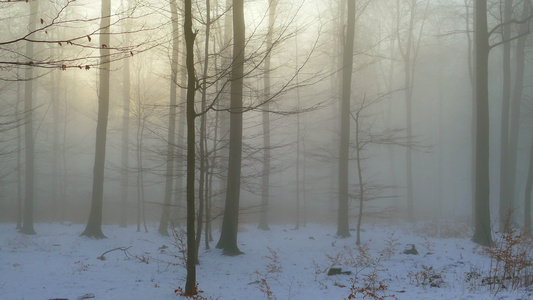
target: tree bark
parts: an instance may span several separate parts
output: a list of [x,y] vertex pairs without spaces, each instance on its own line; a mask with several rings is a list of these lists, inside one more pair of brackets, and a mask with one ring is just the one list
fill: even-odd
[[22,213],[23,212],[22,207],[23,198],[22,191],[22,155],[22,123],[20,118],[21,112],[20,108],[21,102],[21,87],[22,85],[19,81],[17,84],[17,101],[16,108],[17,124],[16,128],[17,132],[17,173],[17,220],[16,229],[21,229],[22,227],[23,216]]
[[[201,110],[202,114],[200,118],[199,160],[200,164],[199,185],[199,208],[197,224],[196,239],[196,255],[198,256],[198,251],[200,246],[203,222],[204,211],[207,212],[207,200],[208,196],[206,174],[208,173],[207,164],[208,158],[206,152],[206,145],[207,141],[206,132],[206,123],[207,91],[207,82],[209,58],[209,44],[211,25],[211,11],[210,0],[206,0],[206,21],[204,51],[203,73],[202,80],[202,89]],[[205,247],[208,247],[207,242]],[[198,257],[197,258],[196,257],[198,263]]]
[[[233,17],[232,7],[233,5],[233,0],[225,0],[225,9],[224,24],[222,40],[222,50],[221,67],[228,80],[230,81],[232,64],[232,49]],[[217,103],[222,109],[226,109],[229,111],[220,111],[219,142],[222,146],[220,150],[219,160],[219,164],[223,166],[227,165],[229,160],[229,148],[230,122],[231,114],[228,109],[231,107],[231,96],[226,93],[222,93],[220,101]],[[219,186],[220,188],[219,194],[221,195],[219,199],[221,205],[225,199],[223,198],[226,193],[227,181],[227,174],[223,170],[221,173]]]
[[[475,226],[475,177],[476,171],[475,164],[476,122],[476,103],[475,76],[475,63],[473,58],[476,47],[475,42],[472,41],[472,37],[470,33],[470,16],[468,0],[465,0],[466,20],[466,27],[468,46],[467,61],[469,78],[471,86],[471,122],[470,131],[471,135],[470,139],[471,143],[471,150],[470,181],[470,196],[472,220],[471,224]],[[474,21],[473,28],[475,32],[475,9],[472,13],[472,18]]]
[[[296,119],[297,117],[296,124],[296,156],[296,214],[295,212],[296,218],[295,229],[299,229],[300,225],[300,198],[301,193],[300,184],[300,141],[301,130],[300,123],[300,114],[297,114]],[[298,37],[295,37],[295,41],[296,47],[295,46],[296,60],[296,64],[298,67]],[[296,90],[297,107],[300,108],[300,90],[298,87]],[[299,85],[299,77],[297,73],[296,78],[296,84]]]
[[242,145],[242,111],[244,62],[245,40],[245,30],[243,0],[233,0],[233,29],[234,35],[233,56],[231,83],[230,131],[228,173],[225,206],[220,238],[216,246],[218,248],[229,254],[242,254],[237,245],[238,221],[240,192]]
[[525,191],[524,212],[524,229],[523,231],[525,235],[530,237],[532,235],[531,232],[531,196],[533,184],[533,139],[530,148],[529,165]]
[[[517,40],[516,49],[516,65],[512,100],[510,110],[511,110],[509,132],[508,166],[507,170],[508,186],[508,197],[509,201],[508,208],[510,212],[509,223],[513,225],[516,225],[514,214],[513,212],[514,208],[516,189],[516,173],[518,145],[520,125],[521,105],[523,96],[525,67],[526,63],[525,58],[525,50],[530,22],[526,22],[519,26],[518,35],[523,35]],[[531,5],[530,1],[524,1],[522,9],[521,20],[525,20],[530,16]]]
[[[59,136],[59,91],[60,87],[56,78],[56,72],[62,72],[58,70],[55,70],[50,73],[51,77],[50,79],[51,83],[51,103],[52,109],[53,127],[52,132],[53,130],[52,163],[52,211],[58,211],[59,185],[59,168],[60,154],[59,147],[60,149]],[[52,50],[50,54],[52,56],[55,54]]]
[[168,236],[168,223],[170,216],[170,209],[174,177],[174,161],[175,157],[174,152],[175,147],[176,125],[177,88],[177,84],[179,49],[179,34],[178,11],[176,0],[170,1],[171,18],[173,34],[172,45],[171,72],[169,110],[168,123],[167,142],[166,165],[164,199],[158,232],[164,236]]
[[[414,15],[416,4],[416,0],[412,0],[412,4],[410,18],[406,53],[404,57],[405,93],[406,109],[406,129],[407,143],[412,144],[412,106],[413,86],[413,82],[411,69],[412,65],[411,48],[413,36],[413,27]],[[407,196],[407,206],[408,220],[412,222],[414,221],[414,207],[412,163],[412,147],[406,147],[406,174]]]
[[[177,112],[178,114],[177,123],[177,142],[176,157],[180,158],[184,157],[184,150],[186,147],[186,116],[186,105],[187,89],[181,88],[180,97],[177,104],[179,108]],[[181,159],[176,162],[176,177],[174,197],[175,208],[173,210],[171,220],[172,226],[177,226],[179,222],[179,212],[180,202],[186,197],[183,186],[186,171],[185,170],[185,165],[183,159]],[[181,67],[180,86],[186,86],[187,82],[187,71],[186,67]],[[187,56],[186,51],[181,51],[182,55],[182,61],[186,62]],[[181,45],[186,48],[186,42],[184,39],[180,41]]]
[[270,160],[271,156],[270,151],[270,117],[269,113],[270,105],[268,101],[270,97],[270,83],[272,40],[276,9],[277,8],[278,0],[269,0],[269,21],[266,45],[267,54],[264,61],[264,86],[263,95],[266,102],[262,114],[263,136],[263,159],[262,182],[261,186],[262,190],[261,213],[258,228],[264,230],[270,230],[268,222],[269,197],[270,185]]
[[[397,19],[398,41],[399,49],[403,59],[404,67],[404,80],[406,111],[406,134],[408,146],[412,143],[412,103],[414,75],[413,35],[415,14],[417,4],[417,0],[412,0],[410,6],[409,21],[407,37],[405,48],[402,45],[399,32],[400,28],[400,3],[399,0],[397,2]],[[414,210],[413,187],[412,162],[412,151],[411,147],[406,147],[406,164],[407,214],[408,221],[414,221]]]
[[185,295],[193,295],[197,294],[196,279],[196,258],[195,225],[195,122],[196,114],[194,105],[196,84],[196,79],[194,65],[194,42],[196,35],[192,29],[192,7],[191,0],[185,0],[185,9],[184,32],[186,47],[186,63],[188,79],[187,84],[186,121],[187,119],[187,181],[186,185],[187,211],[187,259],[186,263],[187,271],[185,290]]
[[[503,79],[502,102],[501,120],[500,157],[500,190],[499,213],[499,218],[500,230],[503,230],[511,219],[511,207],[510,190],[508,172],[509,164],[508,160],[509,150],[509,118],[511,94],[511,44],[510,40],[511,32],[511,24],[503,25],[503,32],[502,37],[503,41],[507,41],[503,45]],[[513,0],[505,0],[503,16],[503,24],[510,22],[512,15],[512,8]]]
[[[129,178],[129,130],[130,108],[131,89],[130,82],[130,58],[124,58],[123,75],[123,110],[122,121],[121,144],[121,166],[122,170],[121,177],[121,192],[122,204],[120,222],[120,227],[127,227],[128,202]],[[125,34],[125,44],[129,46],[129,35]],[[128,19],[126,22],[126,32],[129,32],[130,28]]]
[[142,102],[141,91],[141,69],[139,69],[137,76],[137,93],[138,97],[137,102],[137,121],[136,144],[137,166],[137,180],[136,184],[137,192],[137,232],[141,232],[141,216],[142,218],[142,222],[144,226],[145,232],[148,232],[146,224],[145,213],[145,205],[144,182],[143,152],[143,141],[145,125],[148,114],[145,107]]
[[[33,112],[33,66],[28,66],[25,71],[26,80],[25,85],[24,116],[25,144],[25,196],[23,222],[20,232],[22,233],[31,235],[36,234],[33,223],[34,223],[34,171],[34,147]],[[28,30],[31,32],[35,30],[37,22],[38,1],[30,1],[30,13]],[[32,42],[27,42],[26,47],[26,56],[30,59],[34,57],[34,46]]]
[[107,237],[103,233],[101,228],[102,222],[104,173],[106,145],[106,138],[109,108],[110,61],[109,56],[110,37],[109,34],[110,28],[111,0],[102,0],[101,17],[100,53],[101,59],[99,79],[98,112],[96,134],[95,157],[93,172],[93,179],[92,194],[91,209],[87,225],[84,231],[81,235],[99,239]]
[[340,133],[339,156],[339,173],[338,178],[339,182],[338,217],[338,221],[337,236],[342,237],[348,237],[351,235],[349,229],[349,216],[348,211],[349,195],[348,191],[349,179],[349,157],[350,129],[350,109],[351,87],[353,64],[353,53],[355,29],[355,0],[347,0],[347,26],[343,54],[342,85],[342,94],[340,116]]
[[476,151],[475,155],[476,163],[475,200],[475,229],[473,240],[476,243],[487,247],[493,243],[491,234],[490,207],[489,156],[489,115],[488,92],[488,63],[489,49],[487,25],[487,2],[484,0],[475,0],[475,35],[476,55],[475,59],[476,105]]
[[364,200],[364,187],[362,170],[361,163],[361,156],[362,146],[360,143],[360,128],[359,119],[360,113],[363,108],[364,103],[356,113],[355,120],[355,130],[356,138],[355,136],[356,158],[357,168],[359,187],[359,213],[358,217],[357,228],[356,245],[360,245],[361,241],[360,237],[361,227],[363,214],[364,208],[363,210]]

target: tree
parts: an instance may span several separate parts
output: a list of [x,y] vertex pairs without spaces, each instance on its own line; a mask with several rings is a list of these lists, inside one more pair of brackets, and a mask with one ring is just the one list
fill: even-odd
[[503,79],[502,102],[501,120],[500,157],[500,200],[499,204],[500,224],[500,230],[505,230],[507,221],[512,222],[511,217],[511,206],[510,191],[508,172],[509,164],[508,160],[509,156],[508,149],[509,151],[509,117],[511,97],[511,43],[510,39],[511,33],[511,24],[508,24],[512,17],[512,12],[513,0],[505,0],[503,15],[503,23],[505,24],[502,28],[502,40],[506,41],[503,45]]
[[[472,216],[475,215],[475,169],[476,171],[475,162],[475,151],[476,121],[476,98],[475,91],[474,64],[475,44],[472,40],[472,32],[470,28],[471,20],[473,20],[473,26],[475,29],[475,22],[473,13],[470,13],[470,0],[464,0],[466,33],[467,41],[467,67],[471,89],[471,124],[470,128],[471,138],[471,159],[470,174],[471,180],[470,184],[471,188],[471,193],[470,195],[472,211]],[[474,224],[475,220],[471,223]]]
[[244,10],[243,0],[233,0],[233,31],[234,35],[233,52],[233,60],[232,65],[230,95],[231,93],[230,120],[230,130],[229,153],[226,199],[220,238],[215,248],[223,249],[225,253],[232,254],[242,254],[237,245],[238,220],[240,191],[242,147],[242,121],[243,103],[242,105],[243,93],[244,62],[245,40],[245,33]]
[[525,215],[524,218],[524,227],[523,231],[527,237],[532,235],[531,230],[531,197],[533,185],[533,138],[530,148],[529,163],[528,172],[525,191],[524,210]]
[[[206,0],[205,12],[206,10],[205,29],[204,56],[201,90],[201,107],[200,126],[199,149],[200,174],[199,183],[199,191],[198,195],[199,201],[199,209],[197,221],[196,236],[196,255],[198,255],[198,251],[201,241],[204,210],[206,213],[209,211],[207,182],[208,169],[207,140],[206,131],[207,111],[207,93],[208,87],[207,82],[209,59],[209,45],[211,30],[211,4],[210,0]],[[209,248],[208,240],[206,238],[206,247]],[[206,215],[206,223],[209,216]]]
[[[400,30],[400,0],[397,0],[397,30],[398,48],[404,63],[404,81],[406,108],[406,129],[407,143],[411,143],[412,135],[412,112],[413,90],[415,79],[415,68],[422,34],[426,18],[429,1],[427,1],[421,26],[419,32],[418,37],[414,36],[416,14],[419,6],[418,0],[410,0],[409,7],[409,20],[407,30],[407,36],[405,42],[401,39]],[[407,212],[409,221],[414,221],[414,207],[413,184],[412,157],[412,150],[409,146],[406,150],[406,168],[407,202]]]
[[[300,157],[301,149],[300,151],[301,137],[300,114],[298,113],[296,117],[296,177],[296,211],[295,213],[296,217],[295,230],[299,229],[300,225],[300,188],[301,184],[300,179]],[[297,87],[296,92],[297,107],[300,107],[301,103],[300,89]],[[295,40],[296,66],[298,66],[298,38],[296,35]],[[297,86],[299,81],[298,78],[299,76],[297,74]]]
[[[475,160],[476,164],[475,183],[475,229],[473,241],[481,245],[489,246],[493,243],[491,234],[490,213],[490,203],[489,158],[489,110],[488,95],[488,59],[490,50],[509,41],[516,39],[520,40],[528,34],[529,23],[532,17],[530,9],[531,5],[530,1],[524,1],[524,8],[522,12],[521,20],[512,19],[507,22],[503,22],[495,26],[489,32],[487,22],[487,1],[476,0],[474,9],[475,13],[475,71],[476,120],[476,145]],[[493,43],[489,45],[489,38],[502,27],[510,23],[521,24],[525,24],[516,36]],[[522,86],[518,79],[515,87],[515,95],[518,90],[520,100],[522,96]],[[517,69],[517,80],[523,70],[523,62]],[[513,125],[511,124],[511,135],[510,139],[513,139]],[[514,104],[521,101],[513,98]],[[519,106],[514,109],[519,115]],[[512,153],[513,146],[511,141],[511,148],[510,153]]]
[[271,59],[272,37],[274,26],[275,16],[278,0],[269,0],[269,17],[268,30],[266,44],[267,53],[264,62],[264,90],[263,95],[265,99],[265,105],[262,114],[263,136],[263,159],[262,182],[261,187],[262,191],[261,212],[258,228],[264,230],[269,230],[268,219],[269,194],[270,188],[270,149],[270,124],[269,107],[270,105],[268,100],[271,96],[270,85]]
[[140,62],[137,67],[137,81],[136,85],[137,89],[136,102],[134,114],[136,123],[136,148],[137,170],[136,186],[137,192],[137,232],[141,232],[141,215],[145,233],[148,232],[146,221],[145,198],[145,188],[144,177],[145,173],[143,153],[144,154],[144,135],[147,121],[155,108],[156,107],[146,102],[148,97],[144,96],[148,93],[145,88],[142,70],[142,63]]
[[359,109],[356,110],[355,115],[352,114],[352,118],[354,119],[355,127],[355,137],[356,159],[357,169],[359,188],[359,215],[357,223],[356,245],[360,245],[360,234],[362,221],[363,211],[363,206],[365,198],[365,193],[363,181],[363,176],[361,164],[361,160],[362,158],[361,153],[364,147],[363,143],[361,142],[360,135],[361,131],[360,126],[360,117],[365,105],[365,100],[364,97]]
[[22,182],[22,131],[21,133],[22,124],[19,115],[20,117],[21,94],[21,88],[22,84],[19,82],[17,85],[17,102],[16,106],[17,126],[17,187],[17,222],[16,229],[22,229],[22,206],[23,208],[22,201],[22,187],[23,189]]
[[196,35],[192,29],[192,7],[191,0],[185,0],[184,25],[184,33],[186,48],[187,88],[186,108],[187,131],[187,182],[186,186],[187,212],[187,259],[186,261],[187,273],[185,289],[185,295],[193,295],[197,294],[196,285],[196,260],[195,221],[195,133],[195,121],[196,115],[194,103],[196,87],[196,78],[194,66],[194,42]]
[[[123,105],[121,147],[121,165],[122,169],[121,180],[121,192],[122,204],[120,224],[121,227],[127,227],[128,198],[129,180],[129,130],[131,90],[130,83],[130,59],[126,58],[124,61],[123,70]],[[130,22],[126,22],[125,29],[126,33],[131,30]],[[125,35],[125,42],[127,46],[130,43],[129,39],[129,35]],[[128,1],[128,5],[132,2]]]
[[475,80],[476,110],[476,136],[475,159],[476,163],[475,182],[475,229],[473,241],[481,245],[487,246],[492,244],[489,199],[490,192],[489,173],[489,115],[488,92],[488,73],[489,39],[487,20],[487,2],[484,0],[476,0],[474,9],[475,13],[475,30],[474,34],[475,46]]
[[172,49],[171,68],[170,91],[169,111],[168,122],[166,161],[166,169],[164,195],[164,200],[158,232],[164,236],[168,236],[168,223],[170,215],[170,208],[174,176],[174,154],[176,130],[176,120],[177,88],[179,48],[179,34],[178,9],[176,0],[172,0],[170,2],[172,31]]
[[380,196],[371,194],[381,193],[387,186],[372,186],[364,175],[362,163],[366,158],[364,153],[369,150],[368,147],[374,145],[397,146],[412,148],[414,149],[419,144],[405,136],[399,136],[400,130],[387,128],[379,131],[372,128],[376,120],[366,121],[370,116],[368,111],[371,111],[372,107],[379,103],[392,93],[388,92],[372,100],[368,100],[366,94],[358,101],[356,107],[349,113],[354,122],[354,126],[355,140],[351,143],[355,153],[355,157],[357,177],[357,197],[359,201],[358,216],[356,231],[356,244],[360,246],[361,240],[361,229],[364,212],[365,202],[381,197]]
[[348,188],[349,178],[349,154],[350,132],[350,108],[351,86],[353,63],[353,53],[355,29],[355,0],[347,0],[347,24],[345,41],[343,49],[342,87],[342,95],[340,111],[340,134],[339,157],[339,173],[338,177],[339,181],[338,218],[337,236],[342,237],[350,237],[349,226],[348,208],[349,198]]
[[[523,0],[522,13],[520,17],[517,35],[513,38],[517,39],[516,48],[516,64],[512,96],[510,105],[509,130],[508,159],[508,165],[506,168],[507,174],[504,175],[507,180],[507,195],[501,201],[510,202],[503,208],[508,208],[509,222],[514,223],[515,219],[513,211],[514,210],[516,183],[516,172],[519,134],[520,125],[521,105],[523,99],[524,87],[524,75],[526,62],[525,57],[525,48],[529,33],[530,24],[532,17],[531,1]],[[508,21],[513,23],[513,20]]]
[[[34,163],[34,144],[33,113],[33,80],[27,80],[25,83],[24,109],[25,119],[24,117],[25,141],[25,194],[24,211],[23,224],[20,232],[27,234],[35,234],[33,223],[34,205],[34,178],[35,174]],[[30,33],[35,32],[37,23],[38,1],[32,1],[30,4],[30,12],[28,29]],[[26,42],[26,57],[30,58],[34,57],[34,44],[30,42]],[[34,77],[32,65],[25,68],[25,77],[29,79]]]
[[103,199],[104,177],[104,172],[106,145],[106,139],[109,108],[110,61],[109,53],[110,39],[111,0],[102,0],[101,15],[101,25],[102,31],[100,37],[100,50],[101,62],[99,78],[98,111],[96,134],[95,157],[93,173],[93,180],[91,209],[87,225],[84,231],[81,235],[99,239],[107,237],[103,233],[101,228],[102,222]]

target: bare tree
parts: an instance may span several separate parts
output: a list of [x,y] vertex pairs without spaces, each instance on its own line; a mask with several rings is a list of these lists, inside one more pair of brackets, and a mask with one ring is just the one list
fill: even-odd
[[[207,186],[208,166],[207,141],[206,128],[207,116],[206,112],[207,106],[207,89],[208,91],[207,81],[209,61],[210,50],[209,50],[211,34],[211,4],[210,0],[206,0],[205,13],[206,11],[205,28],[204,55],[201,94],[201,111],[203,112],[200,117],[199,155],[200,170],[199,187],[199,191],[198,195],[199,201],[199,209],[197,221],[196,242],[197,247],[196,252],[197,256],[201,240],[204,211],[208,212],[208,198],[209,198]],[[206,247],[209,247],[207,239],[206,241]],[[206,216],[206,222],[208,217]]]
[[507,218],[507,216],[512,219],[511,206],[512,201],[506,197],[510,197],[508,172],[509,164],[508,160],[509,129],[509,117],[511,97],[511,43],[510,39],[512,26],[509,23],[512,17],[513,0],[505,0],[503,11],[503,23],[507,25],[502,26],[502,39],[506,41],[503,45],[503,79],[502,100],[501,123],[500,127],[501,131],[500,146],[500,200],[499,204],[500,222],[500,229],[503,230],[506,226],[507,221],[513,221]]
[[107,237],[103,233],[101,227],[102,223],[104,172],[107,128],[109,109],[110,64],[109,49],[107,48],[110,44],[110,37],[109,35],[111,15],[111,0],[102,0],[101,15],[101,25],[102,31],[100,37],[100,43],[102,46],[100,50],[101,62],[99,80],[98,109],[98,114],[96,134],[95,159],[94,165],[91,209],[87,225],[82,235],[99,239]]
[[186,46],[186,63],[188,80],[187,85],[187,172],[187,259],[186,263],[187,271],[187,275],[185,289],[185,295],[193,295],[197,294],[196,279],[196,260],[195,221],[195,134],[195,121],[196,115],[194,103],[196,88],[196,78],[194,66],[194,42],[196,34],[192,29],[192,7],[191,0],[185,0],[184,25],[184,34]]
[[264,62],[264,96],[266,102],[262,114],[263,136],[263,158],[262,185],[261,183],[262,192],[261,213],[258,228],[265,230],[269,230],[270,228],[268,224],[268,213],[270,185],[270,161],[271,157],[270,132],[270,104],[267,100],[270,98],[271,90],[270,92],[271,84],[270,80],[271,64],[272,37],[274,26],[276,10],[278,4],[278,0],[269,0],[269,17],[268,30],[266,44],[267,53]]
[[[20,232],[27,234],[35,234],[33,223],[34,205],[34,178],[35,174],[34,163],[34,145],[33,110],[33,80],[27,80],[25,83],[25,97],[24,103],[25,123],[24,127],[25,131],[25,192],[24,213],[23,224]],[[30,33],[35,32],[37,23],[38,2],[33,0],[30,4],[29,24],[28,29]],[[26,57],[34,57],[34,43],[26,43]],[[25,68],[25,78],[34,78],[32,65]]]
[[524,226],[523,231],[527,237],[532,235],[531,230],[531,197],[533,185],[533,138],[530,148],[529,163],[528,172],[525,191],[524,210]]
[[244,72],[245,33],[244,10],[243,0],[233,0],[233,30],[234,34],[233,53],[233,57],[231,81],[230,134],[228,172],[226,196],[225,207],[220,238],[216,246],[218,248],[229,254],[242,254],[237,245],[238,219],[240,192],[242,145],[243,80]]
[[[128,200],[129,196],[128,189],[129,191],[129,131],[131,91],[130,80],[130,58],[124,59],[123,72],[123,104],[122,102],[123,107],[121,141],[121,165],[122,169],[121,178],[121,192],[122,204],[120,224],[121,227],[127,227]],[[125,27],[125,31],[127,32],[131,30],[130,22],[126,20]],[[127,46],[130,42],[130,36],[125,34],[125,42]],[[128,5],[130,5],[131,1],[128,1]]]
[[[504,176],[507,180],[507,190],[508,194],[499,200],[509,202],[504,208],[509,208],[509,222],[515,223],[514,209],[516,193],[516,174],[518,145],[520,125],[521,106],[524,93],[524,77],[526,61],[525,49],[530,30],[530,26],[532,15],[531,1],[524,0],[522,6],[522,12],[520,18],[521,24],[518,25],[518,31],[515,39],[517,39],[516,46],[516,64],[513,89],[510,107],[509,129],[508,160],[507,172]],[[510,35],[508,39],[514,39]],[[513,22],[512,18],[509,22]],[[501,220],[502,215],[499,216]]]
[[386,128],[380,131],[373,128],[376,120],[367,120],[372,117],[371,109],[392,94],[394,90],[381,95],[374,99],[368,100],[366,94],[360,99],[350,113],[351,117],[354,122],[354,129],[355,137],[351,144],[355,154],[354,159],[356,163],[357,181],[357,195],[354,197],[359,200],[357,228],[356,226],[356,244],[360,246],[361,240],[361,232],[362,220],[365,213],[365,204],[367,201],[385,197],[378,194],[383,192],[386,186],[371,186],[364,171],[363,162],[367,159],[366,154],[371,146],[381,145],[386,146],[410,148],[414,149],[413,150],[424,147],[409,137],[400,135],[404,131],[396,129]]
[[355,0],[347,0],[347,21],[346,34],[343,52],[342,85],[342,94],[340,114],[340,127],[339,164],[339,173],[338,177],[339,181],[338,218],[337,236],[342,237],[348,237],[351,235],[349,229],[348,204],[349,199],[348,195],[349,171],[349,153],[350,131],[350,105],[352,81],[353,60],[353,56],[355,28]]
[[[475,76],[476,88],[475,92],[476,98],[476,150],[475,157],[476,165],[475,198],[475,229],[473,241],[481,245],[487,246],[493,244],[491,231],[490,212],[490,203],[489,199],[490,193],[489,168],[489,124],[488,81],[488,59],[490,50],[511,40],[520,39],[529,33],[529,30],[521,30],[516,36],[501,40],[493,43],[489,43],[491,36],[501,28],[507,25],[503,22],[495,26],[489,31],[487,21],[487,1],[475,0],[475,47],[476,51]],[[530,9],[531,5],[530,1],[524,0],[524,9],[520,20],[512,19],[507,23],[522,24],[527,24],[526,29],[529,28],[529,23],[532,17]],[[523,90],[519,82],[515,89]],[[516,68],[519,73],[521,68]]]
[[168,236],[168,223],[170,215],[170,208],[173,184],[175,151],[176,122],[177,88],[179,48],[180,41],[179,36],[178,9],[176,0],[169,1],[171,13],[172,37],[171,77],[170,82],[170,94],[167,138],[166,167],[164,198],[164,202],[158,231],[161,235]]
[[[409,14],[409,20],[405,39],[401,38],[400,29],[400,21],[401,17],[400,0],[397,0],[397,30],[398,48],[404,63],[404,75],[406,110],[406,134],[408,139],[411,139],[413,135],[412,130],[412,114],[413,90],[415,79],[415,67],[420,45],[421,38],[426,19],[429,1],[426,1],[425,10],[424,8],[422,23],[419,28],[418,36],[415,35],[415,19],[420,5],[417,0],[408,0]],[[406,148],[406,174],[407,196],[407,212],[409,221],[414,221],[414,207],[413,184],[412,155],[412,148]]]
[[492,244],[491,225],[490,221],[489,192],[490,187],[489,180],[489,126],[488,83],[488,73],[489,39],[487,20],[487,2],[484,0],[475,0],[475,34],[474,38],[476,51],[475,60],[476,127],[476,151],[475,155],[476,165],[475,198],[475,230],[473,241],[479,244],[487,246]]

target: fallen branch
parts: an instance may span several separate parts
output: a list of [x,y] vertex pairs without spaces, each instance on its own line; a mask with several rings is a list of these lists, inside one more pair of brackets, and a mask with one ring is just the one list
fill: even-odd
[[[89,293],[78,297],[78,298],[75,299],[77,300],[83,300],[93,298],[95,298],[95,295],[93,293]],[[118,249],[114,249],[112,250],[116,250]]]
[[120,247],[109,250],[103,253],[101,256],[97,257],[97,259],[102,260],[106,260],[105,256],[104,255],[113,251],[119,250],[123,251],[124,254],[129,260],[130,256],[130,255],[128,251],[132,246],[128,246],[130,247]]

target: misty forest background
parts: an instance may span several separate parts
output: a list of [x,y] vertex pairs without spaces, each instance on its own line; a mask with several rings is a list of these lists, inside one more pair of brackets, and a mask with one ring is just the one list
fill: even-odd
[[[38,222],[88,223],[84,235],[103,239],[102,224],[136,225],[137,231],[147,231],[146,223],[158,222],[160,234],[169,235],[168,226],[188,226],[189,248],[212,242],[229,253],[240,253],[236,243],[239,222],[256,223],[264,230],[274,223],[289,223],[298,228],[308,222],[337,223],[337,236],[350,236],[350,229],[375,219],[418,221],[436,218],[472,224],[475,228],[474,241],[484,245],[491,244],[490,229],[508,222],[530,232],[530,199],[533,174],[530,164],[532,147],[533,41],[529,36],[532,14],[530,0],[483,1],[399,0],[266,1],[220,0],[191,1],[105,0],[101,3],[66,0],[13,1],[1,1],[0,65],[1,121],[0,222],[15,222],[22,233],[39,234]],[[220,239],[211,232],[221,228]]]

